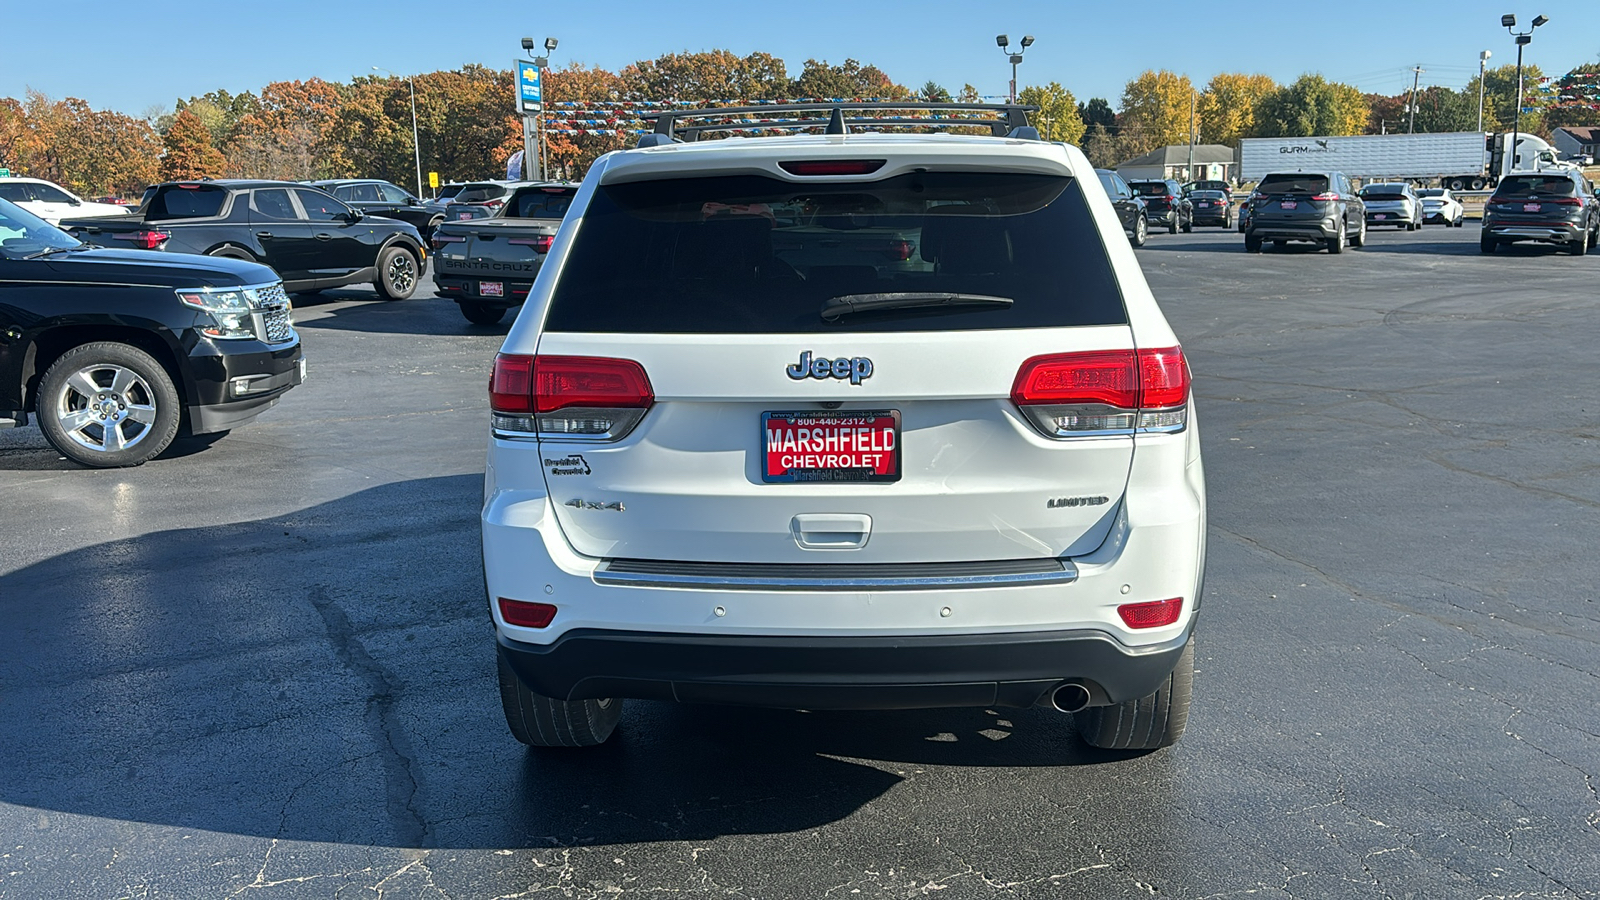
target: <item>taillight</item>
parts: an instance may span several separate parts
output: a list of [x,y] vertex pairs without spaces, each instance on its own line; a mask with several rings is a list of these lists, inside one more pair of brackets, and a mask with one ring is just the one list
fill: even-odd
[[1176,202],[1178,198],[1172,195],[1166,195],[1163,199],[1170,204]]
[[1138,629],[1159,627],[1174,624],[1182,613],[1183,597],[1162,600],[1118,605],[1118,614],[1129,628]]
[[542,235],[533,237],[518,237],[509,239],[507,244],[527,246],[533,247],[537,253],[548,254],[553,242],[553,235]]
[[171,237],[170,233],[151,229],[143,229],[134,232],[111,235],[114,239],[132,242],[140,249],[153,250],[158,248]]
[[1577,198],[1539,198],[1537,202],[1544,204],[1567,206],[1581,206],[1582,202]]
[[463,243],[467,240],[464,236],[440,234],[436,233],[431,237],[431,243],[436,251],[441,250],[445,245],[455,243]]
[[481,205],[482,205],[490,209],[497,209],[504,204],[505,200],[502,198],[500,199],[496,199],[484,201]]
[[622,438],[634,428],[654,403],[653,389],[642,366],[634,360],[589,357],[498,354],[489,386],[493,425],[496,430],[578,440],[613,441]]
[[886,253],[891,260],[904,261],[911,259],[916,247],[912,242],[904,240],[892,240],[888,242]]
[[1313,195],[1309,198],[1314,201],[1335,201],[1339,199],[1339,195],[1336,193],[1327,192]]
[[1059,438],[1143,432],[1177,432],[1186,428],[1190,384],[1187,364],[1180,347],[1153,349],[1081,352],[1035,357],[1024,363],[1015,379],[1011,399],[1044,435]]

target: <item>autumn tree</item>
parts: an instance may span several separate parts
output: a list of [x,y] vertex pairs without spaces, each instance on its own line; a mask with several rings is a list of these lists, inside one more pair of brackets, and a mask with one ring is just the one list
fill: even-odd
[[0,98],[0,167],[15,169],[21,169],[21,151],[28,129],[25,110],[21,102],[13,98]]
[[159,165],[158,176],[162,181],[193,180],[218,177],[223,174],[226,162],[221,153],[213,146],[211,133],[197,114],[187,109],[179,112],[163,136],[165,151]]
[[981,102],[981,97],[980,93],[976,87],[969,83],[964,85],[957,97],[957,101],[963,103],[976,103]]
[[1366,97],[1356,88],[1340,83],[1328,81],[1320,75],[1308,74],[1262,98],[1255,111],[1257,135],[1264,137],[1290,137],[1320,135],[1350,135],[1365,133],[1370,111]]
[[84,100],[73,98],[57,101],[31,90],[23,107],[25,127],[12,152],[18,157],[20,171],[61,184],[77,193],[87,195],[138,193],[155,178],[160,143],[148,123],[114,111],[92,109]]
[[626,111],[618,109],[616,103],[625,89],[621,77],[602,68],[574,63],[563,69],[550,71],[545,92],[551,110],[546,120],[548,157],[551,165],[580,177],[598,157],[608,152],[632,146],[631,136],[623,132],[640,127],[642,123]]
[[1566,127],[1600,126],[1600,63],[1586,63],[1576,67],[1554,83],[1556,100],[1544,114],[1545,121],[1549,128]]
[[1162,146],[1189,143],[1191,133],[1191,113],[1194,91],[1190,79],[1165,70],[1145,72],[1125,85],[1119,124],[1125,126],[1136,123],[1146,145],[1131,156]]
[[862,66],[856,59],[847,59],[842,65],[830,65],[824,60],[807,59],[800,76],[793,82],[792,91],[797,98],[810,99],[835,98],[871,98],[900,99],[912,96],[912,92],[894,82],[884,73],[873,65]]
[[1262,99],[1277,89],[1277,85],[1269,76],[1257,74],[1221,73],[1212,78],[1198,99],[1198,116],[1203,125],[1201,132],[1204,142],[1237,146],[1240,139],[1255,136],[1255,110]]
[[1085,132],[1085,126],[1078,113],[1078,104],[1071,92],[1057,82],[1051,82],[1044,87],[1030,86],[1020,90],[1018,98],[1022,104],[1039,106],[1039,112],[1031,114],[1031,120],[1045,140],[1079,144]]
[[[1486,70],[1483,80],[1485,98],[1485,130],[1511,131],[1518,104],[1516,100],[1517,86],[1516,65],[1509,64]],[[1526,133],[1538,133],[1544,129],[1543,117],[1539,108],[1542,104],[1542,95],[1530,88],[1543,80],[1542,70],[1535,64],[1526,64],[1523,68],[1525,107],[1531,111],[1521,113],[1520,129]],[[1475,75],[1464,90],[1476,100],[1480,79]]]
[[277,82],[266,85],[260,94],[258,107],[238,121],[235,137],[226,150],[227,174],[239,177],[263,177],[290,180],[308,180],[346,170],[346,166],[338,147],[328,140],[346,90],[345,86],[314,78],[306,81]]
[[1403,124],[1406,114],[1408,99],[1407,94],[1389,96],[1380,94],[1371,93],[1364,95],[1370,109],[1366,129],[1366,134],[1384,134],[1397,131],[1403,131]]
[[767,53],[753,53],[743,58],[729,50],[718,49],[704,52],[669,53],[652,60],[643,60],[627,66],[619,74],[626,98],[636,100],[710,100],[777,99],[788,95],[789,81],[784,61]]

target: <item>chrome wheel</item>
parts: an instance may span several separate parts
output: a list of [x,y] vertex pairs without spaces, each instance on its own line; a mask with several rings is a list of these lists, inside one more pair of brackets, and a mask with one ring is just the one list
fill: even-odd
[[414,260],[408,253],[400,252],[391,256],[385,271],[385,276],[389,284],[396,293],[403,294],[409,294],[413,289],[416,283],[416,268]]
[[157,416],[156,395],[144,378],[129,368],[109,362],[82,367],[66,379],[54,402],[54,415],[61,430],[69,440],[87,450],[99,453],[114,453],[135,447],[150,435]]

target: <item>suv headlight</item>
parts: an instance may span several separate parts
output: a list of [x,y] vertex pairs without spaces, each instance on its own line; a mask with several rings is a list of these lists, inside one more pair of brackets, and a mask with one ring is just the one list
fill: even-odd
[[210,337],[226,339],[253,339],[257,337],[253,317],[253,299],[243,289],[181,289],[176,292],[180,301],[186,305],[207,313],[212,320],[212,325],[203,327],[202,332]]

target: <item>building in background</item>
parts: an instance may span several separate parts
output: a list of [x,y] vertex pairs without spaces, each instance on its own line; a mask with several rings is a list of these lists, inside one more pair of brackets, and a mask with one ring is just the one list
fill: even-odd
[[1169,145],[1121,163],[1114,168],[1126,180],[1158,180],[1170,178],[1183,182],[1199,180],[1221,180],[1235,182],[1238,170],[1236,149],[1223,145],[1194,145],[1191,168],[1190,145]]
[[1600,159],[1600,127],[1562,127],[1554,129],[1552,143],[1562,159],[1573,160],[1583,158],[1590,160]]

